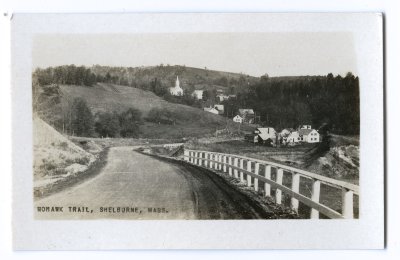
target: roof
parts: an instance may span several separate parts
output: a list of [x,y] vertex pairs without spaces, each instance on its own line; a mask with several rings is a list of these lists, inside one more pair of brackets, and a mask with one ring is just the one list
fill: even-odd
[[316,130],[313,129],[299,129],[299,135],[307,135],[311,133],[311,132]]
[[244,113],[249,114],[254,114],[254,113],[253,109],[239,109],[239,113],[242,114],[246,114]]
[[258,136],[263,140],[271,139],[275,137],[274,136],[270,134],[262,133],[258,134]]
[[275,132],[275,129],[271,127],[267,127],[263,128],[258,128],[256,129],[260,131],[260,133],[271,134],[273,132]]
[[217,111],[218,113],[218,110],[212,107],[213,108],[204,108],[204,111],[210,112],[213,111]]

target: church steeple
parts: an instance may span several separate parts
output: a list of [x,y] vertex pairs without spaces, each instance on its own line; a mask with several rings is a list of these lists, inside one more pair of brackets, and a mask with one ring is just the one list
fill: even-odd
[[180,84],[178,76],[177,75],[175,86],[176,88],[180,88]]
[[171,95],[178,96],[183,96],[183,90],[180,86],[179,77],[177,76],[176,78],[175,87],[172,87],[168,90],[170,90]]

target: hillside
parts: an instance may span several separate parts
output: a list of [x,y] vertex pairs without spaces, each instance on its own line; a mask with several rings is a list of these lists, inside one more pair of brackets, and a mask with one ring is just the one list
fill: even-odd
[[33,116],[33,140],[34,158],[33,162],[34,178],[34,186],[37,187],[43,186],[56,181],[69,175],[78,173],[86,170],[89,165],[95,161],[95,155],[87,152],[73,143],[37,116]]
[[214,88],[223,90],[229,92],[231,87],[235,88],[247,86],[247,83],[254,83],[258,78],[243,74],[212,70],[204,68],[198,68],[175,65],[174,66],[164,65],[144,67],[137,67],[133,68],[129,67],[111,67],[95,65],[91,67],[91,71],[99,77],[106,78],[108,73],[111,78],[106,80],[111,81],[120,85],[127,85],[145,89],[148,84],[155,79],[161,82],[161,84],[168,86],[173,86],[178,75],[181,81],[181,85],[184,90],[192,88],[199,89],[210,89]]
[[[134,108],[140,110],[145,119],[151,109],[156,108],[170,112],[176,120],[175,124],[158,124],[146,121],[140,127],[141,133],[139,137],[144,138],[179,138],[198,137],[214,135],[215,131],[227,128],[232,132],[236,131],[239,127],[236,123],[221,116],[209,113],[197,108],[168,102],[157,96],[152,92],[130,87],[111,84],[99,83],[91,87],[68,85],[60,85],[62,96],[61,101],[64,107],[75,98],[80,97],[86,100],[93,114],[100,112],[120,112],[130,108]],[[240,130],[249,130],[244,126]]]

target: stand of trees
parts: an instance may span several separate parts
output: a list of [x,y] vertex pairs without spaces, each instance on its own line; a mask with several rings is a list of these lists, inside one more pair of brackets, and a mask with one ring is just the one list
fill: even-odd
[[39,84],[43,86],[51,84],[81,85],[90,86],[94,85],[97,81],[96,75],[88,68],[84,66],[66,65],[65,66],[51,67],[44,69],[37,68],[34,73],[34,75],[37,79]]
[[335,77],[330,73],[326,76],[312,77],[300,77],[292,79],[288,78],[280,79],[279,78],[271,79],[266,76],[261,77],[258,83],[250,86],[247,92],[242,93],[238,95],[237,100],[228,100],[224,102],[226,111],[236,111],[240,108],[253,108],[260,117],[264,124],[275,127],[279,129],[287,127],[296,127],[300,124],[311,124],[316,128],[323,126],[332,131],[341,134],[359,134],[360,120],[359,79],[349,72],[344,78],[339,75]]

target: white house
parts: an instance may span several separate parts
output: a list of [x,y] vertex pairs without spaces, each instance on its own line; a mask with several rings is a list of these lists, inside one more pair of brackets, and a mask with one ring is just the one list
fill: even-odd
[[219,113],[220,112],[216,109],[212,107],[208,107],[210,108],[205,108],[203,109],[204,111],[212,113],[218,115]]
[[194,90],[194,93],[193,91],[192,96],[199,100],[202,100],[203,98],[203,96],[204,90]]
[[224,105],[221,105],[218,104],[214,105],[214,108],[218,110],[220,113],[221,114],[225,113],[224,112]]
[[243,123],[243,119],[240,115],[236,115],[233,119],[234,122],[239,123]]
[[255,114],[253,109],[239,109],[239,115],[243,118],[243,122],[246,123],[250,123],[248,124],[254,123],[254,120]]
[[293,131],[287,136],[286,141],[286,143],[290,144],[288,143],[294,144],[300,142],[300,136],[298,131]]
[[229,99],[229,96],[222,94],[218,94],[216,97],[218,98],[220,102],[224,101]]
[[290,128],[286,128],[282,130],[279,134],[280,140],[283,142],[281,143],[286,143],[287,141],[287,139],[290,134],[290,133],[294,131],[294,129]]
[[318,132],[314,129],[300,129],[299,132],[300,137],[302,142],[313,143],[319,142],[320,141],[320,137]]
[[175,81],[175,86],[170,88],[169,90],[171,94],[171,95],[178,96],[183,96],[183,90],[180,86],[180,84],[178,76],[177,75],[176,83]]

